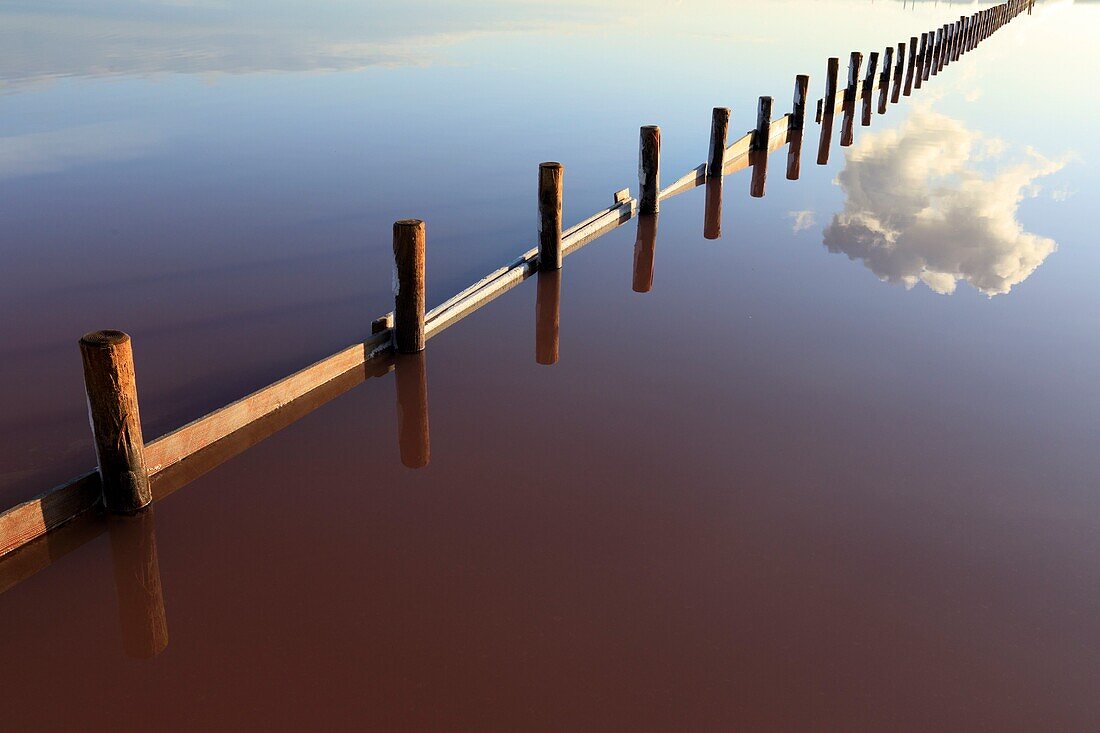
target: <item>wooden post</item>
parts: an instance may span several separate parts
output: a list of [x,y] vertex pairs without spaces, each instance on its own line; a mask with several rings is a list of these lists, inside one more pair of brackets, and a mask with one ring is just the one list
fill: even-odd
[[757,124],[750,145],[750,157],[753,170],[750,187],[750,196],[761,199],[765,194],[766,175],[770,137],[771,116],[773,101],[773,97],[763,96],[759,98]]
[[809,82],[809,75],[797,75],[795,82],[791,117],[789,121],[789,137],[788,158],[786,176],[788,180],[798,180],[800,176],[800,167],[801,153],[804,131],[804,123]]
[[889,96],[889,88],[891,80],[891,74],[893,59],[893,46],[891,45],[885,49],[883,57],[883,67],[879,83],[880,89],[878,112],[881,115],[886,113]]
[[121,634],[125,653],[132,658],[151,659],[165,649],[168,643],[168,631],[156,543],[154,507],[150,507],[139,514],[132,516],[115,516],[108,519],[108,528]]
[[563,178],[564,170],[562,164],[557,162],[544,162],[539,165],[538,194],[539,228],[539,269],[556,270],[562,268],[562,218]]
[[859,75],[862,62],[862,52],[855,51],[850,54],[847,85],[844,95],[844,100],[845,104],[852,102],[856,99],[856,93],[859,81]]
[[661,132],[658,125],[641,126],[640,133],[639,164],[639,178],[640,190],[639,213],[652,213],[659,212],[660,158]]
[[121,331],[106,330],[85,334],[80,341],[87,400],[105,506],[112,513],[134,513],[147,506],[152,499],[146,466],[130,337]]
[[396,348],[399,353],[415,353],[423,350],[425,346],[425,247],[426,241],[425,224],[422,220],[409,219],[395,222],[393,226],[393,247],[395,262],[394,294],[395,298],[394,323],[394,335]]
[[862,96],[863,102],[862,125],[867,126],[871,125],[873,91],[874,93],[879,56],[878,52],[870,52],[867,71],[865,78]]
[[928,44],[924,60],[924,64],[922,70],[922,80],[927,81],[930,79],[932,63],[935,51],[935,30],[927,32]]
[[920,45],[917,57],[917,62],[914,79],[914,87],[918,89],[922,88],[923,78],[924,59],[927,51],[927,33],[922,33],[920,39]]
[[825,116],[831,116],[835,113],[836,101],[837,81],[839,66],[839,58],[835,57],[828,58],[827,66],[826,83],[823,107],[823,112]]
[[771,112],[773,104],[773,98],[766,96],[759,97],[757,123],[750,145],[750,150],[755,151],[767,151],[769,146],[771,118]]
[[804,125],[805,115],[809,83],[809,75],[797,75],[795,81],[792,106],[792,111],[788,129],[793,130],[804,130]]
[[950,24],[945,24],[944,29],[944,49],[941,58],[941,63],[940,67],[941,71],[945,68],[950,65],[951,50],[953,41],[953,26]]
[[655,248],[658,226],[658,214],[640,214],[638,218],[636,240],[634,251],[633,276],[633,292],[646,293],[652,289],[654,274]]
[[910,96],[913,88],[913,79],[915,68],[917,45],[917,37],[911,37],[909,42],[907,68],[904,88],[903,92],[904,96]]
[[714,107],[712,113],[712,124],[708,162],[707,175],[708,179],[715,178],[721,179],[723,174],[729,122],[731,109],[723,107]]
[[940,28],[935,31],[930,69],[930,75],[938,75],[938,70],[939,60],[941,55],[942,33],[942,28]]
[[898,103],[900,98],[901,90],[904,74],[905,42],[897,44],[897,60],[894,69],[894,73],[893,86],[891,96],[891,103]]
[[559,355],[560,306],[561,286],[561,270],[540,270],[538,274],[536,300],[536,363],[543,365],[552,365],[558,363]]
[[394,362],[398,417],[398,438],[401,461],[404,466],[415,469],[428,465],[430,458],[430,436],[429,432],[426,363],[426,354],[423,351],[399,354]]

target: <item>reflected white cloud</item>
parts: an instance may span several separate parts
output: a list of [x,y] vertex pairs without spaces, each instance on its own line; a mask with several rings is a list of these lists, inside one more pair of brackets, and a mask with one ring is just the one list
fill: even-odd
[[812,228],[816,223],[815,215],[812,210],[805,210],[801,211],[792,211],[788,212],[787,217],[792,219],[792,233],[797,234],[802,231]]
[[80,126],[50,131],[0,137],[0,180],[29,175],[55,172],[94,162],[136,159],[147,154],[162,142],[158,133],[134,125],[106,123]]
[[848,152],[846,165],[836,180],[847,195],[843,212],[836,215],[824,232],[824,243],[828,250],[862,262],[882,280],[911,288],[921,281],[936,293],[953,293],[961,280],[989,296],[1003,294],[1028,277],[1058,247],[1052,239],[1024,231],[1016,217],[1020,201],[1039,192],[1037,180],[1061,169],[1065,162],[1051,160],[1028,148],[1015,163],[1004,160],[1008,152],[1003,142],[965,128],[961,122],[919,107],[900,128],[866,136]]

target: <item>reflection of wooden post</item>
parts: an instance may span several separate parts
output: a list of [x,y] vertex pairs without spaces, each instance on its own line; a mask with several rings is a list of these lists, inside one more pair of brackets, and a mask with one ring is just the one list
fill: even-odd
[[789,140],[787,169],[786,176],[788,180],[798,180],[800,176],[800,165],[804,134],[803,130],[800,129],[789,132]]
[[80,341],[87,400],[105,506],[113,513],[132,513],[148,505],[152,499],[146,467],[130,336],[120,331],[100,331],[86,334]]
[[845,101],[840,139],[840,143],[842,147],[847,147],[853,145],[854,135],[855,100],[850,101]]
[[423,350],[426,342],[424,326],[425,320],[425,226],[423,221],[410,219],[396,222],[393,226],[393,248],[395,259],[395,284],[394,336],[397,350],[402,353],[413,353]]
[[410,468],[420,468],[429,464],[430,454],[426,365],[426,356],[424,351],[398,355],[395,361],[395,381],[397,394],[399,451],[403,465]]
[[878,107],[878,113],[881,115],[886,113],[887,107],[893,58],[893,46],[889,46],[885,50],[883,58],[883,69],[879,83],[880,87],[880,93]]
[[817,161],[818,165],[827,165],[829,156],[834,122],[834,115],[828,114],[823,117],[821,126]]
[[661,132],[659,126],[652,125],[642,127],[640,131],[639,166],[639,182],[640,186],[639,213],[655,213],[659,212],[660,156]]
[[168,643],[168,632],[156,544],[154,508],[150,507],[135,516],[109,517],[108,526],[121,632],[125,653],[131,657],[141,659],[152,658],[165,649]]
[[705,193],[704,238],[708,240],[714,240],[721,237],[721,226],[723,187],[722,179],[707,180]]
[[904,72],[905,43],[899,43],[897,46],[897,58],[894,73],[893,86],[891,96],[891,103],[895,104],[899,102]]
[[563,166],[556,162],[544,162],[539,165],[538,194],[539,228],[539,268],[555,270],[562,267],[562,208],[563,186]]
[[712,112],[712,124],[707,173],[708,179],[722,178],[725,159],[725,151],[727,142],[728,128],[731,110],[723,107],[715,107]]
[[540,270],[537,279],[536,308],[536,363],[544,365],[555,365],[559,358],[560,298],[561,290],[561,270]]
[[658,227],[658,214],[640,214],[638,218],[636,241],[634,251],[633,284],[633,292],[648,293],[652,288],[654,273],[655,247]]
[[770,138],[771,114],[773,101],[771,97],[762,96],[759,100],[757,125],[750,143],[750,160],[752,167],[752,176],[750,188],[750,196],[758,198],[763,197],[765,193],[768,153]]

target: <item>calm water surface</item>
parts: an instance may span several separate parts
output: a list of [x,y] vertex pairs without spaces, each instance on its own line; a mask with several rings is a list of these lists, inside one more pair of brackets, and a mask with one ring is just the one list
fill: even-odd
[[[1091,730],[1100,715],[1100,429],[1100,331],[1097,327],[1094,100],[1079,91],[1098,75],[1098,5],[1046,1],[929,82],[816,167],[818,126],[809,125],[800,182],[783,180],[783,153],[772,156],[766,198],[750,200],[748,171],[726,178],[721,240],[703,239],[704,191],[695,190],[661,207],[649,292],[637,293],[634,221],[567,258],[559,283],[530,281],[433,339],[422,361],[401,360],[394,374],[352,375],[297,408],[305,417],[226,461],[279,425],[264,426],[158,480],[155,514],[133,522],[87,518],[1,563],[0,613],[5,730],[367,729],[384,731]],[[787,111],[794,74],[811,73],[811,99],[820,97],[826,57],[880,49],[988,4],[861,2],[508,3],[95,2],[94,6],[39,0],[0,8],[0,355],[0,500],[7,507],[94,466],[75,339],[88,330],[119,327],[133,335],[146,438],[152,438],[365,336],[371,319],[390,309],[390,223],[412,215],[428,221],[428,301],[433,305],[534,244],[536,164],[555,159],[566,164],[565,217],[570,224],[609,204],[612,191],[635,183],[637,126],[662,125],[666,183],[705,159],[711,106],[731,106],[735,136],[752,126],[759,94]],[[398,407],[419,394],[424,374],[430,447],[399,439]],[[560,341],[554,366],[536,349],[537,321],[560,288]]]

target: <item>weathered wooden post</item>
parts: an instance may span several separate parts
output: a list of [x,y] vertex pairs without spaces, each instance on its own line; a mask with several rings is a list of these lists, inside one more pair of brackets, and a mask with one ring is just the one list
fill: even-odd
[[850,59],[847,82],[843,100],[845,104],[852,102],[856,99],[856,94],[859,81],[859,75],[862,62],[862,52],[855,51],[850,53]]
[[750,158],[753,171],[750,186],[750,196],[758,198],[765,196],[765,188],[770,137],[771,116],[773,97],[763,96],[759,98],[757,124],[750,145]]
[[827,66],[826,83],[824,100],[823,105],[823,112],[824,116],[830,116],[835,114],[836,102],[837,82],[839,66],[839,57],[832,57],[828,59]]
[[707,174],[707,180],[717,178],[722,179],[725,160],[725,152],[727,144],[728,128],[731,110],[725,107],[715,107],[712,111],[712,123],[708,161]]
[[536,298],[536,363],[543,365],[552,365],[558,363],[559,355],[560,306],[561,288],[561,270],[540,270],[538,274]]
[[893,59],[893,46],[891,45],[885,49],[883,57],[883,67],[879,83],[880,91],[878,107],[878,113],[881,115],[886,113],[889,95],[889,88],[891,80],[891,74]]
[[910,96],[913,88],[913,79],[915,68],[917,45],[917,37],[911,37],[909,43],[905,83],[903,92],[904,96]]
[[132,658],[150,659],[165,649],[168,643],[168,631],[156,543],[154,507],[150,507],[135,516],[117,516],[109,518],[108,529],[121,635],[125,653]]
[[641,214],[638,218],[633,267],[633,292],[646,293],[650,291],[653,285],[654,271],[655,249],[658,227],[658,214]]
[[847,84],[844,94],[843,103],[843,116],[840,146],[850,146],[853,140],[854,130],[854,121],[856,94],[859,81],[859,73],[862,61],[862,52],[851,52]]
[[938,73],[939,60],[941,55],[942,33],[942,28],[936,29],[932,50],[932,54],[930,68],[930,75],[937,75]]
[[539,165],[538,194],[539,228],[539,269],[556,270],[562,268],[562,209],[564,168],[560,162],[544,162]]
[[130,337],[121,331],[106,330],[86,334],[80,340],[86,394],[105,507],[112,513],[134,513],[149,505],[152,498],[145,458]]
[[786,176],[788,180],[798,180],[800,176],[800,162],[805,123],[805,118],[809,81],[809,75],[797,75],[795,82],[791,116],[789,122],[789,138],[788,159]]
[[873,91],[874,93],[879,56],[878,52],[870,52],[867,71],[864,82],[864,87],[862,91],[863,108],[862,115],[862,126],[869,126],[871,123]]
[[426,355],[424,350],[412,353],[403,353],[398,355],[394,363],[398,418],[398,438],[401,461],[404,466],[415,469],[428,465],[430,458],[430,439],[428,417],[428,405],[426,363]]
[[789,121],[789,129],[796,130],[800,130],[804,129],[807,98],[810,78],[809,75],[797,75],[795,80],[793,96],[791,117]]
[[416,219],[398,220],[393,226],[393,248],[395,260],[395,287],[394,334],[396,350],[401,353],[415,353],[425,349],[425,257],[426,235],[424,222]]
[[920,46],[916,61],[917,61],[914,78],[914,87],[918,89],[922,88],[923,78],[924,59],[927,51],[927,33],[922,33],[920,39]]
[[941,59],[940,69],[941,71],[950,64],[951,49],[953,41],[953,28],[951,24],[944,24],[944,47]]
[[659,209],[660,161],[661,132],[659,126],[654,125],[642,126],[640,132],[639,163],[639,180],[640,188],[639,213],[657,213]]
[[922,80],[927,81],[930,79],[932,63],[935,51],[935,30],[927,32],[928,44],[924,58],[924,64],[922,70]]
[[894,73],[893,86],[891,96],[891,103],[895,104],[899,102],[904,74],[905,42],[897,43],[897,60],[894,69]]

